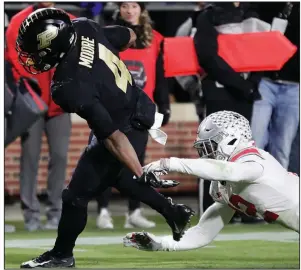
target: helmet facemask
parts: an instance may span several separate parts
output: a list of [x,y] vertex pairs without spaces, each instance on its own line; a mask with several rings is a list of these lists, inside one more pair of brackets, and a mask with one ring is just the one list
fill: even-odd
[[51,50],[50,48],[46,48],[42,50],[32,53],[26,52],[22,50],[20,45],[18,41],[16,43],[16,49],[18,53],[18,57],[19,63],[23,66],[26,71],[32,74],[39,74],[43,72],[48,71],[58,65],[62,58],[62,55],[59,54],[61,53],[51,54]]
[[196,140],[194,144],[194,148],[196,148],[200,157],[200,158],[217,159],[225,159],[225,158],[221,152],[219,150],[219,143],[221,142],[222,136],[221,134],[217,134],[219,135],[213,137],[206,140]]

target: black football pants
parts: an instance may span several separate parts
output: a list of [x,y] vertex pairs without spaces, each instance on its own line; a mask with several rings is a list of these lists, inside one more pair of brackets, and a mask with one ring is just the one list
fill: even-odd
[[[143,166],[144,164],[145,155],[146,149],[145,138],[139,134],[133,134],[133,139],[137,142],[138,152],[141,153],[138,157],[141,165]],[[107,208],[109,204],[110,198],[112,194],[112,188],[109,188],[103,192],[96,198],[98,206],[98,213],[100,212],[101,208]],[[132,212],[137,209],[140,208],[140,201],[135,199],[135,198],[130,197],[128,200],[128,208],[129,212]],[[132,179],[133,175],[133,174],[129,169],[125,168],[119,177],[123,178],[127,178]],[[121,179],[121,181],[127,181],[127,179]]]
[[[58,229],[58,234],[55,245],[52,251],[56,256],[67,257],[72,256],[72,252],[78,235],[84,230],[87,220],[87,207],[88,203],[91,199],[96,197],[109,187],[114,187],[124,194],[148,205],[167,218],[171,206],[167,198],[166,198],[151,187],[147,185],[139,183],[131,177],[120,177],[124,167],[107,149],[102,142],[98,142],[94,136],[91,142],[84,151],[81,156],[72,176],[69,186],[63,191],[62,198],[63,202],[62,213]],[[133,146],[138,156],[140,156],[146,145],[148,137],[148,132],[131,129],[126,135]],[[136,137],[140,137],[139,141]]]

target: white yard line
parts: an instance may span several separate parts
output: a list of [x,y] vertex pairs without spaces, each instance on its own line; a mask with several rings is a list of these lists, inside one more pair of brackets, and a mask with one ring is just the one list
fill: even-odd
[[[294,232],[255,232],[253,233],[236,233],[222,234],[218,235],[215,241],[230,241],[253,240],[273,241],[282,242],[295,242],[299,241],[299,235]],[[55,239],[27,239],[5,240],[5,248],[36,248],[49,247],[53,246]],[[85,246],[99,245],[122,244],[124,235],[123,236],[91,237],[81,237],[77,239],[76,245],[87,245]]]

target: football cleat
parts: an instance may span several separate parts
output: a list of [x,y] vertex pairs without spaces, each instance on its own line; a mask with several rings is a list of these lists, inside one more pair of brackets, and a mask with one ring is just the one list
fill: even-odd
[[75,262],[74,257],[62,258],[58,258],[53,256],[49,250],[41,255],[29,261],[25,262],[21,264],[20,268],[68,268],[75,267]]
[[195,215],[195,212],[189,207],[183,204],[173,204],[171,198],[169,198],[170,202],[172,206],[172,211],[168,212],[168,216],[166,219],[167,222],[171,228],[173,233],[173,239],[176,241],[180,241],[185,232],[190,226],[191,217]]

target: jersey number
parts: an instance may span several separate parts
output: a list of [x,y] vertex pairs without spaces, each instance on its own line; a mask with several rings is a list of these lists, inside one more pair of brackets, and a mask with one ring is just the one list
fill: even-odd
[[118,87],[126,94],[128,82],[131,86],[132,84],[132,79],[131,75],[123,61],[122,61],[108,49],[103,45],[99,43],[99,58],[105,62],[105,63],[109,68],[112,72],[115,78],[115,82]]
[[37,38],[39,42],[38,47],[39,50],[48,47],[51,43],[52,40],[57,37],[58,33],[58,28],[56,27],[51,27],[49,28],[43,32],[37,35]]
[[[245,200],[238,195],[232,195],[229,200],[231,203],[235,208],[234,208],[229,204],[230,207],[242,213],[248,215],[246,216],[251,216],[256,217],[256,209],[255,205]],[[264,214],[264,220],[267,222],[272,222],[277,220],[278,216],[277,214],[267,211],[265,211]]]

